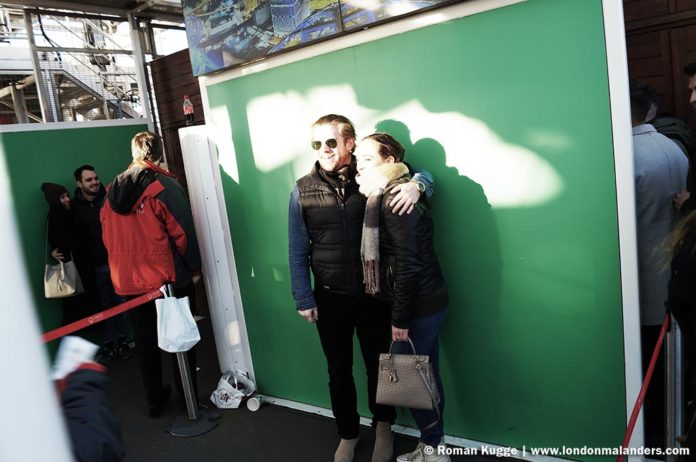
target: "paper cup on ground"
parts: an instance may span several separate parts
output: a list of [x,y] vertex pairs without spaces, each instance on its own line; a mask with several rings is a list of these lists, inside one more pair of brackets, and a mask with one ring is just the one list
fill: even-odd
[[248,410],[253,411],[257,411],[261,406],[263,402],[263,396],[259,395],[255,395],[247,399],[246,405]]

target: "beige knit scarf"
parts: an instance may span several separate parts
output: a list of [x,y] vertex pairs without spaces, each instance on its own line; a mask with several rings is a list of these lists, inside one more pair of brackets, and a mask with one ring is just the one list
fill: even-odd
[[366,285],[366,293],[374,295],[380,291],[379,268],[379,235],[381,202],[384,190],[392,181],[410,176],[407,166],[403,163],[387,163],[365,171],[356,176],[356,181],[360,186],[360,192],[367,197],[366,207],[363,226],[361,246],[361,256],[363,264],[364,281]]

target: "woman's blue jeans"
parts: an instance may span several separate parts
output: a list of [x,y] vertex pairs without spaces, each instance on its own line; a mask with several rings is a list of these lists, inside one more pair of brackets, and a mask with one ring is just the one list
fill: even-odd
[[[445,401],[445,396],[440,374],[439,355],[439,333],[447,312],[446,308],[436,314],[423,318],[412,320],[409,329],[409,336],[413,343],[418,355],[428,355],[434,374],[440,397],[439,407],[440,415],[439,421],[435,410],[410,409],[412,414],[421,432],[420,440],[426,444],[435,447],[441,440],[444,435],[444,425],[443,421]],[[411,353],[411,348],[408,342],[395,342],[392,352],[403,354]],[[436,425],[426,430],[421,430],[431,424],[438,420]]]

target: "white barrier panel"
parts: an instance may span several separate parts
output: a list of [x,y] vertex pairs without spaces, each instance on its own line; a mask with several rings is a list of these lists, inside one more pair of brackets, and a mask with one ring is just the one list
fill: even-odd
[[179,134],[195,227],[203,263],[203,273],[209,304],[217,351],[221,372],[226,372],[233,367],[248,372],[251,378],[255,380],[245,324],[229,227],[218,163],[217,148],[207,134],[207,126],[195,126],[180,129]]
[[9,177],[0,143],[0,237],[0,253],[3,257],[3,268],[0,274],[0,364],[2,375],[0,382],[0,407],[2,414],[0,425],[0,461],[37,461],[70,462],[74,460],[68,446],[67,435],[59,408],[58,397],[50,377],[48,361],[30,291],[13,208]]

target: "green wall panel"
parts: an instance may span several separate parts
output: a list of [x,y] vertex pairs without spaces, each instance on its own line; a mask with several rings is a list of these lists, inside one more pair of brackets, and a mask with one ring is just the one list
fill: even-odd
[[102,182],[106,185],[130,164],[130,140],[134,134],[148,129],[147,124],[104,127],[90,127],[86,122],[84,127],[0,133],[0,155],[5,155],[20,234],[30,283],[43,331],[47,331],[59,326],[61,321],[61,300],[45,300],[43,292],[43,282],[45,235],[45,225],[48,207],[40,187],[43,182],[51,182],[63,185],[72,195],[76,186],[72,171],[84,164],[94,165]]
[[[450,314],[441,338],[446,399],[446,433],[505,446],[617,446],[625,427],[624,365],[616,197],[602,8],[599,0],[531,0],[524,3],[428,27],[208,87],[214,120],[231,125],[235,155],[221,153],[222,175],[252,355],[260,389],[267,394],[329,408],[326,367],[315,330],[295,314],[287,265],[287,200],[295,179],[307,172],[313,156],[308,147],[310,123],[322,113],[309,114],[302,123],[307,130],[280,136],[273,111],[266,109],[267,125],[259,131],[259,102],[272,97],[310,99],[324,88],[347,88],[360,107],[370,108],[372,120],[388,119],[367,127],[357,125],[363,136],[376,129],[392,132],[407,148],[406,160],[435,174],[437,192],[433,204],[437,249],[451,292]],[[501,194],[514,198],[516,191],[501,174],[497,184],[479,180],[474,170],[489,178],[497,174],[487,166],[495,152],[480,152],[464,132],[445,135],[457,141],[414,136],[422,124],[432,124],[432,119],[405,123],[388,115],[414,100],[430,114],[466,117],[488,127],[503,142],[531,152],[554,171],[560,186],[544,200],[516,205],[495,199]],[[298,145],[290,159],[266,165],[272,154],[257,147],[276,144],[279,151]],[[356,360],[363,415],[367,415],[362,365]],[[540,179],[528,176],[525,189],[532,190]]]

